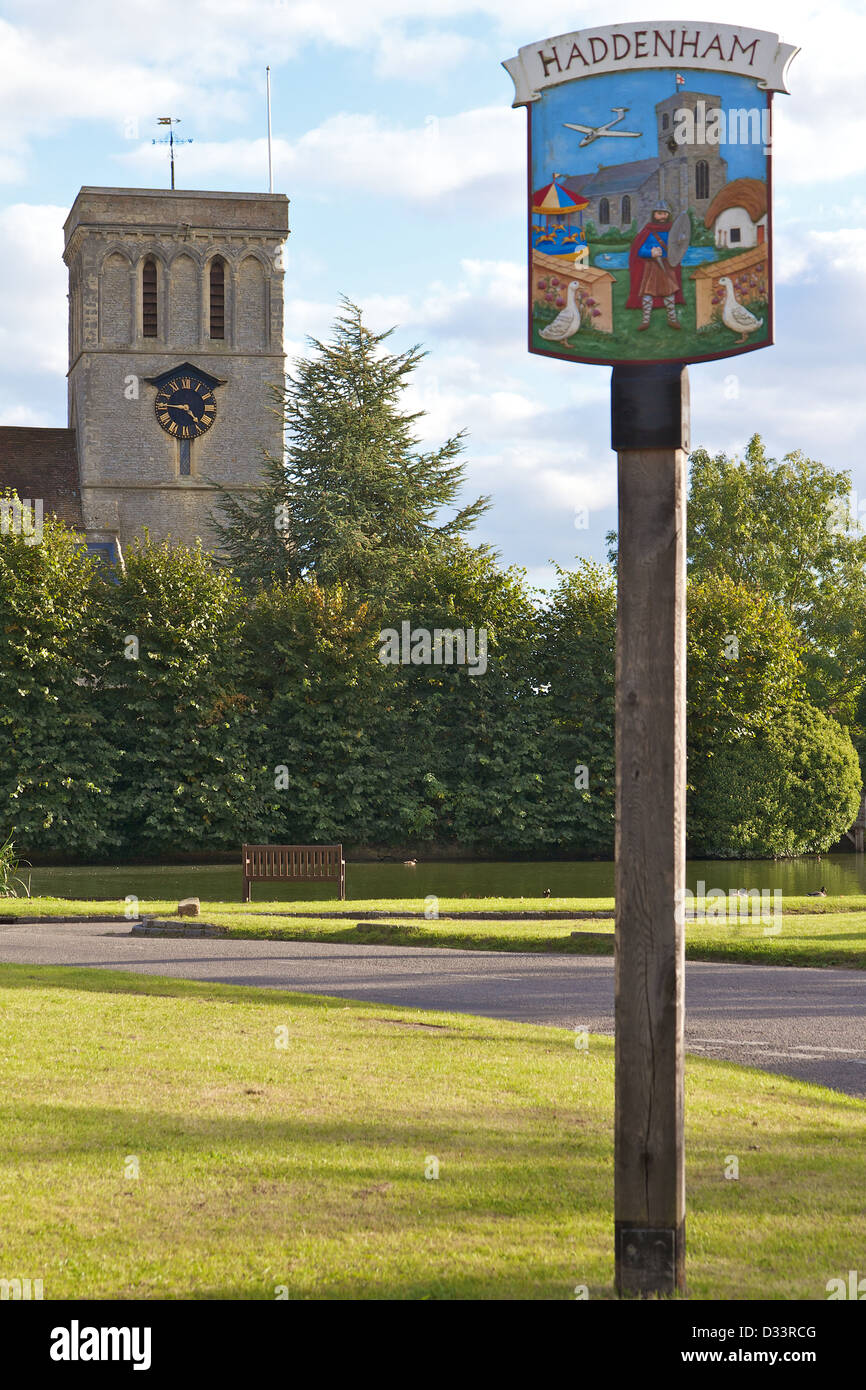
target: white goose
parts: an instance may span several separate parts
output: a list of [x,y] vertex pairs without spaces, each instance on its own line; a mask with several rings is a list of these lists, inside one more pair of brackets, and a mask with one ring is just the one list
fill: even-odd
[[579,287],[579,281],[571,281],[568,286],[566,305],[552,322],[538,332],[542,338],[559,342],[564,342],[578,332],[580,327],[580,311],[576,304],[576,294]]
[[745,342],[748,335],[763,325],[764,319],[758,318],[736,300],[732,282],[729,277],[724,276],[719,278],[719,285],[725,289],[726,296],[722,311],[722,321],[732,331],[740,334],[737,342]]

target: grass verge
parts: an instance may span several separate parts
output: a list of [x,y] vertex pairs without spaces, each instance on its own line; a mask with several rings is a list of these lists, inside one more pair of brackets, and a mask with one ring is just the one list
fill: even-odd
[[[264,902],[247,905],[203,902],[199,922],[220,926],[239,938],[366,944],[405,944],[462,949],[580,954],[609,954],[613,953],[613,900],[557,899],[441,899],[438,919],[426,920],[417,898],[391,902],[378,900],[339,904]],[[686,952],[689,959],[798,966],[866,968],[866,910],[832,910],[847,899],[807,900],[790,898],[778,922],[772,925],[744,920],[686,921]],[[0,923],[6,911],[13,920],[28,916],[104,918],[123,915],[124,902],[51,899],[5,899],[0,906]],[[176,901],[140,901],[140,914],[164,918],[176,917]]]
[[[614,897],[587,898],[583,897],[520,898],[463,896],[458,898],[440,897],[437,901],[439,916],[485,917],[501,919],[522,917],[549,920],[614,916]],[[234,914],[278,914],[282,916],[361,918],[373,914],[389,916],[405,915],[424,920],[426,898],[351,899],[341,902],[335,898],[257,899],[248,905],[222,900],[202,900],[202,906]],[[123,915],[127,908],[126,899],[93,899],[36,896],[0,899],[0,919],[41,915],[64,917],[80,916],[97,917]],[[783,914],[820,916],[866,911],[866,895],[851,894],[822,898],[790,896],[783,899]],[[178,899],[135,899],[140,911],[149,915],[175,912]],[[705,900],[698,898],[693,905],[698,909],[705,907]]]

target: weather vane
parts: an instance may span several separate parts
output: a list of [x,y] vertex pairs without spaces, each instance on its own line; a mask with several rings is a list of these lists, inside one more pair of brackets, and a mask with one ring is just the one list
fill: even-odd
[[152,144],[168,144],[170,149],[171,189],[175,190],[175,179],[174,146],[186,143],[193,143],[193,138],[173,140],[173,124],[180,124],[180,118],[161,117],[156,119],[158,124],[169,126],[169,136],[156,139],[152,139]]

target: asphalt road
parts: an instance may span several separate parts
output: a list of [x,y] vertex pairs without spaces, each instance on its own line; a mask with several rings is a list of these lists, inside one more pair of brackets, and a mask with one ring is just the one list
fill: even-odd
[[[608,958],[465,951],[448,949],[197,938],[134,938],[122,924],[93,922],[0,927],[0,961],[137,970],[151,974],[309,992],[411,1007],[444,1010],[613,1033],[613,960]],[[689,1051],[804,1079],[866,1098],[866,972],[690,962],[686,969],[686,1046]]]

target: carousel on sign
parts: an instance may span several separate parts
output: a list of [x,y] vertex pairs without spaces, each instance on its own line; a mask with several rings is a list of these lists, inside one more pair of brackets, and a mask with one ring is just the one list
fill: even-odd
[[588,263],[588,253],[582,222],[582,213],[589,205],[588,200],[569,191],[558,179],[558,175],[554,172],[552,181],[535,192],[532,198],[532,247],[550,257],[562,257],[562,266]]

